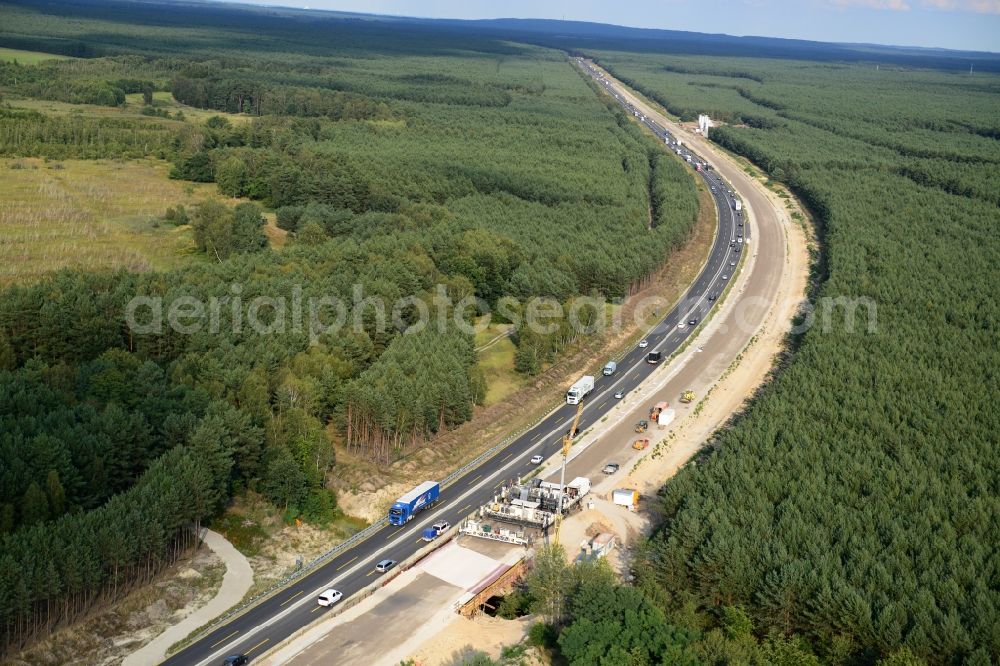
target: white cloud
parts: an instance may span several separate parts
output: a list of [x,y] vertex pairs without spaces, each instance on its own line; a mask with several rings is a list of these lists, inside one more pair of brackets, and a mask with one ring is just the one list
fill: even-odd
[[1000,14],[1000,0],[966,0],[966,2],[960,2],[959,5],[968,5],[968,11],[979,13]]
[[841,8],[850,7],[861,7],[880,10],[907,11],[910,9],[910,5],[904,0],[833,0],[834,5]]
[[[958,12],[988,14],[1000,14],[1000,0],[916,0],[921,8]],[[840,8],[853,7],[858,7],[881,10],[900,11],[909,11],[912,7],[908,0],[831,0],[833,5]]]

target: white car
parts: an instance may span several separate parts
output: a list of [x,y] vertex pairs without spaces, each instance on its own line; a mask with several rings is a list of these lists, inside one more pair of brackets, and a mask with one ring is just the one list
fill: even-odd
[[543,456],[541,455],[535,455],[530,458],[530,463],[533,464],[537,465],[542,463],[543,461]]
[[318,598],[317,601],[320,606],[330,606],[340,601],[343,595],[340,591],[330,588],[321,593]]
[[686,326],[684,322],[680,322],[677,326],[678,329],[684,329]]
[[639,342],[638,347],[641,349],[647,348],[649,344],[648,340],[644,339]]

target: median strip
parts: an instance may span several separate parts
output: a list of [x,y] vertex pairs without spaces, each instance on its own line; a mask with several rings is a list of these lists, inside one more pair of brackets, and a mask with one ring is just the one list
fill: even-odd
[[[522,429],[519,433],[513,433],[506,438],[497,446],[481,455],[474,460],[448,475],[441,483],[441,487],[446,487],[460,478],[463,474],[467,473],[485,462],[505,446],[517,440],[518,436],[526,430]],[[325,557],[318,558],[313,562],[309,568],[313,570],[322,565],[322,560],[328,557],[338,550],[342,551],[346,547],[354,546],[363,541],[365,537],[373,535],[377,529],[368,528],[370,530],[365,530],[354,538],[350,539],[348,543],[342,544],[339,548],[327,553]],[[484,474],[480,473],[474,478],[467,482],[467,486],[473,486],[483,478]],[[532,443],[536,443],[543,438],[546,434],[545,432],[537,432],[532,439]],[[405,525],[400,527],[388,535],[387,540],[392,538],[405,529]],[[357,559],[356,557],[336,569],[338,571],[342,570]],[[512,451],[499,461],[504,462],[509,460],[515,455]],[[603,409],[608,402],[606,398],[597,408]],[[639,367],[635,367],[628,374],[633,375],[638,371]],[[473,505],[469,504],[460,511],[466,512]],[[385,525],[384,518],[376,524],[380,527]],[[536,428],[547,416],[535,424]],[[368,577],[372,576],[375,572],[369,572]],[[301,602],[307,601],[304,598]],[[560,403],[559,407],[564,406]],[[252,604],[248,603],[245,607]],[[553,410],[550,415],[555,411]]]

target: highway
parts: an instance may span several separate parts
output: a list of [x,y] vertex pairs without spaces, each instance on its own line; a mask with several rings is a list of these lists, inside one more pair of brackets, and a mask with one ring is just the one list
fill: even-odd
[[[345,551],[227,623],[216,628],[163,663],[173,665],[219,664],[227,655],[244,654],[253,659],[279,644],[284,639],[332,609],[316,605],[316,596],[323,590],[332,586],[348,597],[376,581],[375,562],[387,558],[403,562],[425,544],[419,537],[423,528],[443,519],[455,524],[492,498],[496,489],[508,479],[531,472],[530,456],[541,453],[546,459],[559,451],[562,438],[572,422],[577,406],[563,404],[495,455],[442,490],[440,502],[403,527],[387,525],[366,540]],[[633,348],[618,361],[618,371],[609,377],[598,374],[593,392],[585,400],[579,429],[581,433],[604,417],[616,404],[613,395],[616,391],[631,391],[665,364],[647,364],[648,352],[661,352],[665,363],[697,327],[686,325],[692,318],[704,319],[728,283],[745,242],[741,215],[734,211],[735,200],[714,170],[705,169],[698,173],[712,189],[718,213],[718,228],[707,262],[682,299],[647,333],[648,348]],[[608,91],[624,110],[648,128],[675,154],[678,148],[674,135],[636,109],[585,61],[577,60],[578,65]],[[690,154],[692,164],[705,161],[683,146],[681,158]]]

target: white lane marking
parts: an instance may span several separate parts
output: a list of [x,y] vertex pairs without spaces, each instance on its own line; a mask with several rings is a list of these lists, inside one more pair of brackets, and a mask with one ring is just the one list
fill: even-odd
[[[359,563],[327,584],[321,586],[283,611],[270,617],[267,621],[251,629],[240,637],[240,641],[261,631],[302,606],[328,587],[332,586],[345,577],[353,574],[367,563]],[[459,501],[478,491],[497,476],[506,472],[518,461],[514,461],[501,467],[478,484],[469,488],[452,502]],[[607,395],[627,377],[637,371],[643,361],[639,360],[630,372],[623,375],[604,390],[586,402],[582,411],[594,406],[597,398]],[[213,662],[228,651],[228,647],[214,653],[204,660],[199,662],[199,666]],[[440,510],[429,512],[423,522],[413,525],[417,529],[425,526],[436,517]],[[403,534],[391,543],[383,547],[379,552],[393,548],[409,537]],[[568,418],[548,433],[552,434],[571,424],[575,415]],[[649,329],[648,335],[652,334],[658,326],[666,321],[666,317]],[[722,265],[708,285],[712,286],[721,273]],[[666,338],[651,350],[656,352],[667,340]],[[529,447],[527,452],[537,448],[536,444]],[[731,228],[730,237],[735,236],[735,230]],[[686,316],[694,312],[693,307]]]
[[[242,642],[258,633],[308,603],[313,603],[316,596],[321,592],[329,587],[333,587],[344,578],[352,575],[365,566],[371,566],[371,561],[366,559],[307,594],[284,610],[272,616],[262,623],[248,630],[237,639]],[[495,483],[494,479],[498,476],[505,475],[514,467],[519,465],[520,460],[514,459],[487,476],[477,484],[468,488],[465,492],[455,498],[447,498],[451,506],[463,500],[487,486]],[[412,524],[414,530],[421,530],[437,518],[442,509],[436,509],[426,513],[425,517],[422,521]],[[199,662],[199,666],[216,662],[225,654],[231,652],[231,643]],[[392,549],[411,538],[411,534],[402,534],[393,541],[383,547],[373,554],[373,558],[379,557],[378,553]]]

